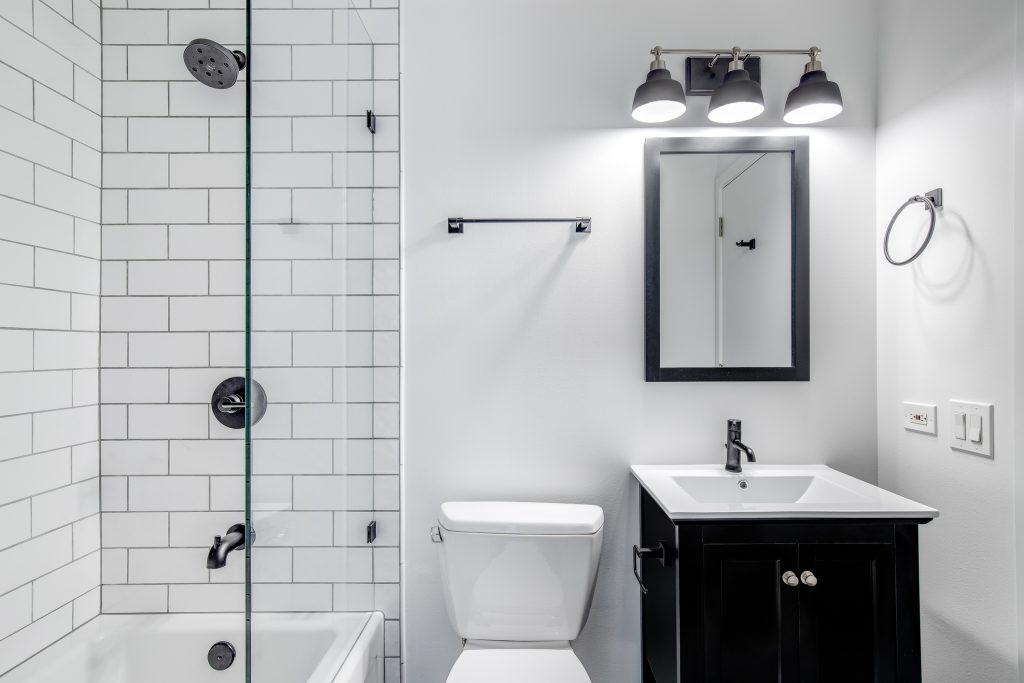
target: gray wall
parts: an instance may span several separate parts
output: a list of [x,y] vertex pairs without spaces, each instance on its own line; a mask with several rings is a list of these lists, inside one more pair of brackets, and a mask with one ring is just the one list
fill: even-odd
[[4,0],[0,5],[0,675],[99,613],[100,565],[98,404],[98,352],[100,245],[100,8],[91,0],[42,3],[37,0]]
[[[445,615],[435,548],[426,536],[442,500],[513,499],[590,502],[603,506],[608,521],[597,593],[589,623],[575,647],[595,683],[639,681],[639,595],[628,564],[637,516],[627,467],[632,463],[719,462],[726,418],[738,417],[761,460],[768,463],[824,462],[872,482],[876,478],[875,381],[874,42],[876,19],[873,3],[823,2],[812,9],[800,2],[703,4],[696,22],[692,5],[663,1],[643,4],[586,0],[504,3],[441,0],[404,5],[404,109],[406,193],[406,537],[407,672],[412,683],[443,681],[461,646]],[[695,97],[679,128],[645,128],[631,122],[629,103],[648,66],[651,45],[755,44],[822,46],[827,72],[842,84],[849,108],[833,125],[811,130],[811,382],[792,384],[645,384],[643,380],[642,148],[647,135],[719,134],[722,128],[705,129],[706,100]],[[462,237],[448,236],[443,222],[448,215],[593,215],[593,235],[580,239],[563,225],[470,226]],[[768,111],[757,127],[741,127],[742,132],[794,134],[794,128],[779,128],[784,97],[800,76],[804,59],[766,58],[764,68]],[[682,60],[669,64],[681,76]]]

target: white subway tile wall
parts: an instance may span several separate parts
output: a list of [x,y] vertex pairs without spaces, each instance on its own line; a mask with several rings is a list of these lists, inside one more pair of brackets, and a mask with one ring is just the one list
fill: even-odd
[[100,587],[99,364],[101,89],[100,3],[91,1],[45,3],[38,0],[6,0],[0,4],[0,675],[99,614]]
[[[67,289],[87,297],[102,293],[100,375],[103,438],[101,458],[102,612],[237,612],[244,608],[242,556],[232,556],[224,569],[206,570],[205,557],[214,536],[244,518],[243,435],[213,420],[209,406],[212,390],[222,379],[243,374],[245,317],[244,78],[253,79],[253,364],[270,400],[266,416],[254,429],[253,469],[255,609],[298,611],[382,610],[386,617],[387,681],[400,680],[399,576],[399,192],[398,11],[394,0],[363,0],[355,10],[344,0],[255,3],[253,55],[237,86],[220,92],[193,81],[180,58],[185,44],[201,36],[240,50],[245,40],[243,3],[202,0],[121,0],[102,10],[103,48],[83,69],[103,62],[102,273],[60,268]],[[72,118],[61,127],[44,128],[33,149],[55,172],[64,172],[67,127],[97,136],[96,128]],[[72,230],[41,215],[25,218],[46,227],[45,238],[55,242]],[[46,400],[57,380],[44,375],[22,395]],[[70,192],[62,201],[93,222],[95,205]],[[42,306],[26,300],[17,314],[35,321]],[[0,337],[0,347],[27,351],[26,339]],[[44,86],[59,93],[68,76],[54,72]],[[364,125],[369,108],[377,114],[376,136]],[[377,541],[367,544],[367,524],[377,521]],[[23,372],[12,353],[12,376]],[[11,271],[11,278],[25,280],[30,273]]]

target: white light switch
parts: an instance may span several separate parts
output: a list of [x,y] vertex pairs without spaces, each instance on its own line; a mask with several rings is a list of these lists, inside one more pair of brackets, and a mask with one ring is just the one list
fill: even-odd
[[903,402],[903,425],[906,430],[919,432],[936,435],[936,405],[930,404],[907,402]]
[[994,457],[993,442],[993,404],[975,403],[950,400],[950,411],[952,422],[952,428],[950,432],[950,446],[955,449],[990,457]]

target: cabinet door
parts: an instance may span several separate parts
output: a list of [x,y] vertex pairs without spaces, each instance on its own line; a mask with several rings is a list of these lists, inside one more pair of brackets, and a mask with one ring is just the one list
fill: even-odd
[[704,549],[704,600],[706,680],[710,683],[793,683],[799,682],[798,661],[798,588],[784,584],[782,578],[786,571],[797,572],[797,545],[791,544],[705,544]]
[[897,637],[892,546],[887,544],[838,544],[800,544],[799,549],[799,575],[808,570],[816,577],[813,586],[802,583],[800,587],[800,620],[801,682],[806,683],[896,683],[896,663],[895,654]]
[[[643,615],[644,683],[676,683],[679,679],[679,657],[677,575],[675,562],[666,565],[656,559],[642,560],[640,572],[648,592],[642,597]],[[646,547],[657,547],[659,543],[664,543],[674,551],[676,547],[676,526],[649,496],[644,493],[641,504],[641,544]]]

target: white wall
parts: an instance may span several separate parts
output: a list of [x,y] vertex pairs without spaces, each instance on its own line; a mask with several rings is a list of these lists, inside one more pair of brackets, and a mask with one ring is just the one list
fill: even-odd
[[[718,462],[727,417],[743,418],[747,440],[766,463],[825,462],[870,481],[876,476],[875,392],[874,95],[874,5],[829,0],[809,11],[801,2],[703,4],[696,22],[692,5],[663,1],[642,4],[591,0],[482,3],[465,0],[411,1],[403,7],[406,216],[406,415],[405,419],[407,671],[411,683],[442,681],[461,647],[445,616],[435,548],[426,536],[440,502],[451,499],[517,499],[591,502],[604,506],[607,518],[603,564],[590,621],[575,646],[595,683],[639,681],[639,594],[628,567],[637,515],[627,468],[631,463]],[[642,152],[645,135],[702,134],[704,100],[695,97],[680,128],[650,129],[634,125],[628,111],[633,92],[646,73],[651,45],[739,44],[821,45],[829,73],[842,84],[849,108],[835,126],[811,131],[811,382],[760,384],[646,384],[643,380]],[[593,235],[578,239],[567,226],[469,226],[462,237],[446,234],[446,216],[531,214],[592,215]],[[803,59],[765,59],[766,126],[778,126],[784,97],[801,72]],[[680,76],[682,60],[669,65]]]
[[0,4],[0,675],[99,613],[100,552],[98,414],[98,358],[100,221],[100,8],[93,0],[43,3],[38,0],[3,0]]
[[[1014,200],[1020,194],[1014,183],[1014,49],[1017,3],[1013,0],[987,2],[983,13],[969,3],[902,0],[883,4],[879,80],[880,123],[877,140],[877,239],[894,211],[909,196],[943,186],[946,204],[929,249],[914,265],[898,268],[887,265],[878,253],[878,378],[879,480],[883,486],[940,509],[941,517],[921,529],[921,589],[924,680],[938,683],[977,680],[999,683],[1018,680],[1015,592],[1013,373],[1013,297]],[[995,458],[990,460],[948,449],[950,398],[995,403]],[[939,405],[939,437],[904,432],[899,422],[902,400],[928,401]],[[909,217],[901,228],[913,232],[916,223]]]

